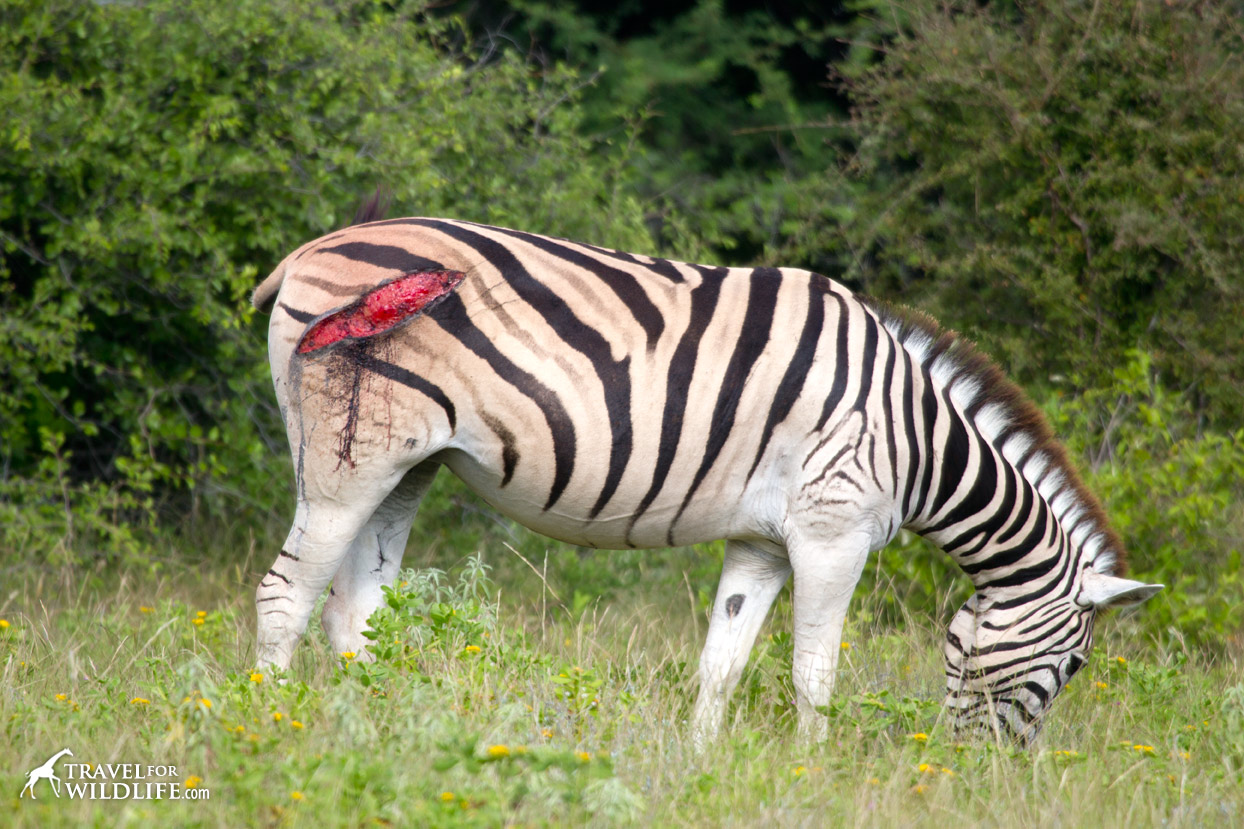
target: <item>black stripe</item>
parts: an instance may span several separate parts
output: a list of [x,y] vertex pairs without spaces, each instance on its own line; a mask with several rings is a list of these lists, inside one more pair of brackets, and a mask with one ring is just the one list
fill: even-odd
[[800,338],[791,361],[774,395],[755,457],[745,481],[749,481],[759,464],[776,425],[784,420],[800,396],[808,373],[815,359],[824,319],[824,291],[814,282],[809,282],[808,310]]
[[587,271],[601,280],[628,308],[635,319],[646,332],[648,352],[653,351],[664,329],[664,318],[633,275],[601,262],[597,259],[545,237],[523,232],[499,228],[488,228],[497,232],[522,240],[551,255]]
[[897,464],[897,446],[895,437],[894,418],[892,399],[892,388],[896,358],[896,350],[900,347],[892,338],[886,337],[889,347],[883,376],[881,397],[887,450],[889,454],[893,492],[897,497],[898,491]]
[[496,347],[469,319],[460,295],[451,293],[427,315],[465,347],[488,364],[501,380],[505,381],[531,400],[540,410],[550,430],[554,456],[554,474],[549,496],[543,508],[546,512],[557,502],[569,481],[573,471],[576,451],[576,437],[574,425],[562,404],[552,390],[504,356]]
[[456,429],[456,408],[444,391],[438,386],[405,368],[377,357],[362,349],[354,357],[359,366],[425,395],[444,410],[452,431]]
[[1035,490],[1022,478],[1017,470],[1014,473],[1021,491],[1021,502],[1018,510],[1014,512],[1015,518],[1011,525],[995,539],[995,544],[1005,544],[1018,533],[1026,521],[1032,507]]
[[923,389],[921,404],[923,421],[922,428],[924,439],[924,454],[925,462],[918,501],[913,510],[913,516],[924,516],[927,500],[931,494],[933,474],[937,458],[933,445],[935,429],[940,407],[936,393],[933,388],[931,375],[925,366],[921,366]]
[[668,260],[649,256],[652,262],[643,262],[637,256],[624,252],[583,243],[575,243],[585,248],[597,253],[631,264],[648,269],[676,283],[681,283],[685,281],[683,274]]
[[988,558],[975,562],[959,561],[960,566],[969,576],[985,570],[1003,568],[1017,564],[1041,545],[1045,534],[1047,523],[1052,517],[1043,501],[1039,501],[1036,522],[1026,537],[1008,549],[998,550]]
[[699,344],[714,314],[726,268],[702,269],[702,282],[691,291],[689,323],[678,343],[669,365],[665,388],[665,398],[658,454],[650,487],[631,517],[626,534],[628,541],[636,521],[650,506],[661,490],[672,466],[681,437],[689,390],[696,366]]
[[819,431],[825,424],[845,393],[849,377],[849,369],[851,362],[849,351],[848,308],[843,299],[835,293],[830,293],[839,304],[835,358],[836,366],[833,384],[829,395],[824,403],[821,416],[816,426],[812,431]]
[[[630,355],[615,361],[608,341],[595,329],[582,322],[560,296],[532,276],[512,252],[500,242],[455,224],[436,220],[405,220],[409,223],[437,230],[474,249],[496,268],[520,297],[569,345],[589,359],[601,383],[612,435],[609,464],[605,482],[595,504],[589,512],[589,518],[595,518],[615,493],[632,451],[633,437],[630,408],[631,400]],[[558,499],[552,496],[547,508]]]
[[930,511],[930,515],[937,515],[957,490],[963,479],[969,459],[970,447],[967,431],[958,413],[948,400],[948,386],[942,394],[950,424],[948,438],[941,461],[941,474],[935,499]]
[[902,348],[904,366],[901,380],[903,384],[902,411],[904,433],[908,446],[909,455],[906,480],[904,489],[902,513],[905,522],[913,517],[911,510],[911,497],[915,490],[919,465],[922,459],[916,427],[914,404],[914,369],[912,359],[906,348]]
[[866,410],[867,399],[872,389],[872,382],[873,368],[876,361],[878,338],[878,326],[870,313],[865,312],[863,315],[865,323],[865,338],[864,349],[860,357],[862,368],[860,387],[853,409],[863,414]]
[[[979,590],[1013,587],[1030,584],[1041,578],[1050,574],[1060,562],[1063,557],[1063,551],[1060,544],[1060,548],[1051,551],[1050,555],[1032,564],[1014,571],[1007,575],[983,582],[978,585]],[[1043,585],[1038,594],[1049,591],[1052,585]]]
[[520,456],[516,446],[515,436],[500,419],[489,414],[481,411],[481,417],[502,443],[503,476],[501,482],[502,487],[506,486],[512,479],[513,473]]
[[343,285],[324,279],[304,274],[298,274],[293,277],[293,282],[309,285],[333,296],[344,297],[357,297],[360,292],[360,287],[353,285]]
[[279,302],[277,306],[283,310],[296,321],[305,324],[316,318],[317,315],[294,308],[283,302]]
[[414,254],[405,248],[392,245],[385,245],[356,241],[343,243],[329,247],[322,247],[316,252],[334,253],[356,262],[360,262],[380,268],[409,273],[420,271],[444,270],[443,264]]
[[[1005,461],[999,465],[1004,478],[1003,500],[988,518],[974,527],[962,533],[956,538],[944,545],[943,550],[959,550],[956,557],[961,558],[977,554],[988,540],[994,539],[1003,526],[1010,518],[1015,507],[1016,491],[1016,473]],[[975,533],[983,534],[981,542],[973,549],[959,549]],[[984,454],[991,455],[986,448]]]
[[283,574],[277,573],[275,570],[271,569],[268,572],[269,575],[275,576],[279,578],[283,581],[288,584],[292,584],[291,580]]
[[776,269],[761,268],[753,270],[750,280],[748,302],[738,339],[723,378],[710,423],[710,430],[701,464],[686,495],[667,532],[667,541],[673,547],[673,529],[723,448],[731,432],[745,384],[752,369],[768,342],[777,297],[782,281]]
[[[998,482],[997,477],[998,465],[987,444],[974,434],[968,435],[965,427],[964,431],[967,442],[978,450],[978,462],[975,469],[972,485],[966,496],[938,522],[923,531],[929,533],[939,532],[979,514],[987,508],[997,490]],[[955,547],[943,544],[943,550],[952,551]]]

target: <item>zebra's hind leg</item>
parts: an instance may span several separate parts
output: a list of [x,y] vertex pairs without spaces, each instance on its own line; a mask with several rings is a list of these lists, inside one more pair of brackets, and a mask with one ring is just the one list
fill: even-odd
[[791,544],[790,555],[794,574],[793,597],[793,679],[795,687],[799,734],[808,740],[823,741],[827,734],[827,717],[817,709],[828,704],[832,692],[841,645],[841,636],[849,603],[871,548],[868,533],[842,535],[829,542]]
[[261,669],[269,667],[283,670],[289,667],[293,650],[304,632],[316,602],[338,570],[360,531],[381,503],[401,480],[399,473],[376,480],[353,480],[330,494],[299,498],[293,525],[278,557],[261,581],[256,592],[257,626],[257,664]]
[[700,688],[693,716],[693,740],[697,749],[702,749],[719,733],[729,698],[738,682],[760,628],[773,602],[790,575],[790,564],[786,559],[740,541],[728,541],[721,575],[699,668]]
[[368,628],[367,620],[383,601],[382,587],[393,583],[399,571],[412,523],[420,503],[433,481],[439,467],[436,463],[426,462],[409,471],[377,509],[359,533],[333,579],[329,597],[324,607],[322,618],[324,629],[335,652],[353,652],[358,660],[368,660],[372,657],[365,647],[369,641],[363,634]]

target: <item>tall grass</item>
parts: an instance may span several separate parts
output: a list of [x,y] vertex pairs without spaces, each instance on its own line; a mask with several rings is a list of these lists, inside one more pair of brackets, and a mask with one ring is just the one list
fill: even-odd
[[[540,577],[505,549],[489,550],[500,585],[480,559],[467,558],[451,573],[408,570],[377,618],[376,663],[333,653],[314,623],[284,684],[252,672],[253,586],[266,561],[84,578],[72,569],[50,576],[33,568],[17,569],[0,604],[0,722],[8,748],[0,768],[0,796],[12,826],[162,823],[196,825],[808,825],[1236,825],[1244,816],[1244,684],[1238,651],[1210,658],[1132,638],[1126,618],[1104,622],[1094,657],[1056,704],[1043,736],[1031,751],[954,738],[941,724],[940,620],[909,618],[901,628],[882,626],[861,612],[848,627],[826,744],[802,744],[795,734],[790,681],[789,605],[780,601],[737,693],[723,738],[701,755],[692,750],[687,723],[704,623],[702,598],[690,579],[656,579],[578,608],[552,596]],[[18,797],[27,773],[66,746],[76,762],[174,764],[178,782],[211,792],[208,800],[108,801],[57,798],[40,782],[36,800]],[[864,609],[881,596],[862,595]]]

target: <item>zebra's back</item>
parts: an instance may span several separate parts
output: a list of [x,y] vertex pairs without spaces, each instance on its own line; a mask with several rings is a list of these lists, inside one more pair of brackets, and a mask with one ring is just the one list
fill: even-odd
[[399,328],[375,337],[347,339],[302,363],[300,400],[310,375],[320,373],[316,406],[350,420],[350,402],[373,411],[354,411],[348,447],[333,437],[333,452],[388,457],[398,464],[433,454],[499,510],[537,531],[575,543],[605,548],[663,546],[730,537],[765,539],[780,544],[792,489],[819,431],[835,425],[826,416],[826,399],[849,383],[853,350],[862,364],[865,308],[842,286],[805,270],[716,268],[639,257],[530,234],[443,220],[408,219],[352,227],[298,250],[277,270],[283,281],[273,320],[274,373],[282,371],[310,323],[406,273],[431,270],[463,273],[457,286]]

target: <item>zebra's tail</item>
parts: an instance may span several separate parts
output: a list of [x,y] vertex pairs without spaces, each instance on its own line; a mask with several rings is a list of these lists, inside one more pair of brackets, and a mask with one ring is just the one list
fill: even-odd
[[[269,313],[286,275],[286,263],[300,251],[295,251],[272,272],[254,291],[252,297],[252,305],[261,312]],[[389,209],[392,199],[392,193],[382,184],[377,186],[371,196],[360,205],[355,214],[350,226],[363,224],[383,219]]]
[[264,280],[257,286],[252,295],[251,301],[254,308],[264,313],[269,313],[275,303],[275,299],[286,276],[286,261],[284,261]]

